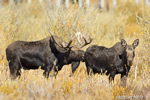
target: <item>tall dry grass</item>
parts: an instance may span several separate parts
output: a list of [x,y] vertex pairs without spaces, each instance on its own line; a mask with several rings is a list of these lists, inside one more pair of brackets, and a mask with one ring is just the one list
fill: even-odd
[[[139,5],[137,6],[129,2],[125,4],[121,3],[116,7],[116,11],[102,12],[95,7],[91,7],[87,9],[73,9],[71,6],[70,9],[64,9],[62,8],[58,9],[49,7],[44,4],[33,3],[29,5],[27,4],[22,4],[14,6],[5,6],[0,9],[0,74],[0,99],[4,100],[17,99],[28,100],[37,99],[49,99],[47,100],[53,99],[58,100],[56,99],[66,100],[70,99],[103,100],[112,100],[123,98],[125,97],[126,99],[137,96],[138,99],[145,99],[149,100],[148,96],[150,97],[150,36],[150,24],[149,8]],[[87,76],[85,64],[81,63],[79,67],[76,71],[74,77],[68,77],[71,73],[71,66],[69,65],[64,66],[63,68],[59,73],[56,79],[52,78],[46,79],[42,76],[43,70],[40,69],[36,70],[22,71],[21,79],[16,79],[15,81],[11,81],[9,77],[9,70],[5,54],[5,50],[8,45],[14,41],[19,40],[29,41],[33,41],[41,39],[46,37],[50,35],[50,31],[61,37],[64,41],[68,41],[79,32],[86,36],[86,38],[91,37],[95,40],[88,46],[95,44],[110,47],[117,42],[122,38],[126,40],[130,45],[136,38],[140,38],[140,43],[136,50],[136,55],[133,66],[131,68],[127,81],[126,87],[120,86],[120,75],[116,76],[114,83],[109,84],[108,80],[108,76],[95,74],[97,75],[90,78]],[[73,45],[79,46],[79,43],[76,38],[73,42]],[[82,50],[86,50],[87,46]]]

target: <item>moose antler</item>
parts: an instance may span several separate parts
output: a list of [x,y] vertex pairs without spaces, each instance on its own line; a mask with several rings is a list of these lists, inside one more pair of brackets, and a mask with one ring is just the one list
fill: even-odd
[[70,46],[72,42],[72,40],[70,40],[67,46],[63,47],[66,48],[70,48]]
[[[73,47],[71,46],[70,46],[74,38],[69,41],[69,43],[67,43],[67,46],[65,46],[61,43],[58,43],[57,41],[59,38],[57,36],[58,39],[56,41],[55,39],[56,35],[55,38],[52,34],[51,37],[56,44],[60,47],[65,49]],[[63,42],[65,41],[63,41],[60,39],[62,43]],[[66,43],[67,42],[65,42],[65,43]]]
[[52,40],[60,47],[63,47],[63,45],[56,42],[56,40],[55,40],[53,35],[51,35]]
[[50,35],[54,35],[55,33],[56,32],[49,31]]
[[88,41],[84,38],[86,37],[83,37],[85,44],[84,42],[84,46],[83,44],[80,48],[82,48],[87,45],[91,43],[93,40],[91,37],[89,42],[86,42]]
[[74,35],[70,41],[69,41],[68,45],[63,48],[71,48],[73,46],[70,46],[72,42],[75,38],[75,37]]

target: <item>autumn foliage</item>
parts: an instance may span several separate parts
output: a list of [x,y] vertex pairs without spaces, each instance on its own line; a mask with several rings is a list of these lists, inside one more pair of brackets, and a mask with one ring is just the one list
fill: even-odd
[[[143,99],[150,97],[150,16],[149,14],[150,8],[142,5],[136,5],[131,2],[123,3],[119,3],[115,9],[112,9],[108,12],[99,10],[99,7],[92,6],[87,9],[75,9],[71,5],[69,9],[63,8],[58,9],[56,8],[52,8],[44,4],[34,3],[29,4],[24,3],[19,5],[5,6],[0,9],[0,99],[3,100],[17,99],[26,100],[30,99],[45,100],[71,100],[83,100],[114,100],[118,99],[118,96],[126,97],[139,96],[143,97]],[[91,37],[94,39],[91,44],[83,48],[85,51],[87,47],[95,44],[110,47],[123,38],[130,44],[137,38],[139,37],[140,43],[136,50],[136,54],[133,66],[132,66],[127,79],[127,85],[124,87],[120,85],[120,75],[116,75],[114,83],[109,84],[108,77],[109,76],[96,74],[95,76],[89,77],[87,75],[85,64],[81,63],[79,67],[76,71],[74,77],[68,77],[71,73],[71,66],[69,65],[64,66],[62,70],[58,74],[57,79],[53,78],[45,79],[42,74],[43,70],[40,69],[36,70],[22,70],[20,79],[10,80],[9,73],[9,69],[8,64],[6,60],[5,50],[8,45],[13,42],[17,40],[32,41],[38,40],[46,37],[50,35],[50,31],[61,37],[65,42],[69,41],[71,37],[75,35],[78,32],[80,32],[87,37],[85,38]],[[79,45],[77,38],[75,38],[72,45]]]

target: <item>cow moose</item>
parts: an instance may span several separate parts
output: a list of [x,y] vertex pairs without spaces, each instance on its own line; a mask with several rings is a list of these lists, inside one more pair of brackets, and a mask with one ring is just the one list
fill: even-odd
[[[69,46],[71,47],[66,46],[68,50],[64,51],[63,52],[59,50],[58,46],[58,45],[61,44],[56,42],[62,42],[60,41],[56,41],[56,39],[52,37],[51,40],[50,46],[52,49],[53,47],[52,52],[55,56],[57,58],[57,62],[56,65],[53,70],[54,71],[53,76],[55,76],[55,79],[58,73],[58,71],[60,71],[63,67],[65,65],[71,64],[72,66],[72,74],[69,76],[72,76],[73,75],[75,71],[78,67],[80,63],[80,61],[84,62],[84,53],[86,53],[82,50],[80,49],[83,47],[91,43],[92,41],[91,37],[90,40],[91,41],[87,41],[83,36],[83,38],[85,42],[82,46],[78,47],[74,46],[70,46],[70,43],[71,45],[72,41],[69,42]],[[63,45],[60,45],[59,47],[65,48],[63,46]]]
[[135,49],[138,45],[139,43],[139,39],[136,39],[133,43],[132,45],[128,45],[124,39],[122,39],[121,42],[116,43],[115,45],[109,48],[107,48],[103,46],[94,45],[90,47],[89,46],[85,52],[85,62],[87,70],[88,75],[91,75],[91,73],[96,74],[94,73],[99,73],[101,74],[106,73],[104,74],[109,75],[109,80],[110,82],[115,79],[114,78],[116,74],[121,74],[121,78],[128,76],[128,72],[129,72],[131,65],[132,67],[134,56],[135,58]]
[[[56,36],[51,36],[38,41],[33,41],[29,42],[23,41],[18,41],[14,42],[7,47],[6,50],[6,57],[9,64],[10,73],[11,79],[14,79],[21,75],[20,71],[21,69],[22,68],[27,70],[32,69],[38,69],[40,65],[42,70],[43,68],[44,72],[43,75],[47,78],[49,77],[49,73],[55,64],[57,60],[55,56],[52,52],[53,47],[52,49],[51,46],[50,41],[52,37],[54,38],[61,39]],[[70,42],[67,47],[58,47],[60,52],[63,51],[65,51],[70,44]],[[62,40],[59,41],[63,42]]]

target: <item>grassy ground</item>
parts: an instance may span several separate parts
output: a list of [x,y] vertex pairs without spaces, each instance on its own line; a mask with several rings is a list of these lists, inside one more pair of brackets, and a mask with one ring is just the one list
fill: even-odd
[[[128,2],[129,3],[121,3],[117,6],[115,12],[114,10],[108,11],[110,12],[101,11],[95,7],[91,7],[87,9],[74,9],[71,7],[68,9],[58,9],[54,8],[52,9],[44,4],[33,3],[29,5],[25,4],[14,6],[6,6],[0,9],[0,70],[0,99],[3,100],[17,99],[21,100],[44,99],[66,100],[71,99],[102,100],[129,99],[145,99],[150,100],[150,35],[150,17],[149,13],[150,9],[144,6],[140,5],[137,6],[132,3]],[[42,76],[43,70],[40,69],[27,71],[23,69],[22,73],[21,78],[14,81],[11,81],[9,77],[9,70],[5,54],[5,50],[8,45],[14,41],[18,40],[22,40],[29,41],[38,40],[46,37],[50,35],[50,31],[55,32],[55,34],[59,36],[67,42],[72,37],[78,32],[80,32],[87,37],[91,37],[95,40],[88,46],[95,44],[100,45],[105,45],[106,47],[110,47],[121,39],[125,39],[131,45],[133,41],[138,38],[140,39],[140,43],[136,50],[136,55],[133,66],[131,68],[127,82],[126,87],[120,86],[120,75],[116,75],[114,83],[109,84],[108,80],[108,76],[102,75],[96,75],[90,78],[88,78],[85,65],[82,62],[79,67],[76,71],[74,77],[68,77],[71,73],[71,66],[69,65],[64,66],[62,70],[59,73],[56,79],[52,78],[46,79]],[[79,43],[76,38],[73,42],[73,45],[79,46]],[[86,51],[87,46],[82,49]]]

